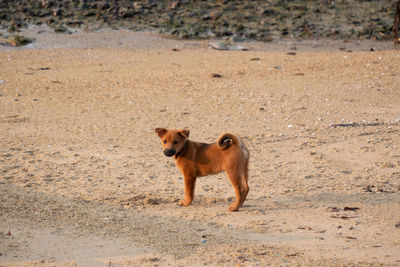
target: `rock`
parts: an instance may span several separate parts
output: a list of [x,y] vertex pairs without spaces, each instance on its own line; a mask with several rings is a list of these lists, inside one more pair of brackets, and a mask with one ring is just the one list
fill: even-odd
[[179,6],[179,1],[171,1],[169,5],[169,9],[172,10],[177,9]]
[[58,26],[54,28],[54,31],[57,33],[63,33],[69,30],[64,26],[62,25],[58,25]]
[[224,42],[220,42],[216,41],[217,42],[209,42],[209,44],[208,44],[211,48],[219,50],[229,50],[229,46],[228,44]]
[[19,35],[15,35],[12,39],[14,47],[15,46],[21,46],[26,45],[32,42],[32,40],[26,37]]
[[92,10],[87,10],[89,11],[85,11],[83,14],[83,16],[87,17],[91,17],[96,15],[96,12]]
[[129,8],[121,8],[119,12],[120,16],[125,19],[126,18],[133,18],[135,14],[135,11],[133,9]]
[[8,19],[8,15],[6,11],[2,10],[0,12],[0,20],[7,20]]
[[67,20],[66,25],[71,26],[75,26],[79,27],[83,24],[85,23],[81,20],[75,20],[73,21],[68,21]]
[[208,14],[204,14],[206,15],[203,15],[201,19],[204,21],[212,19],[210,18],[212,17]]
[[220,18],[223,14],[222,12],[216,10],[216,11],[209,12],[211,13],[209,14],[211,19],[214,20],[216,20]]
[[136,12],[141,14],[142,12],[143,14],[143,5],[138,2],[134,2],[133,6],[135,11]]
[[249,49],[249,48],[244,46],[238,45],[229,40],[224,40],[226,41],[213,41],[208,44],[211,48],[219,50],[235,50],[248,51]]
[[99,11],[106,10],[110,8],[110,4],[106,1],[103,1],[105,2],[100,3],[97,8]]
[[84,1],[80,1],[80,3],[78,5],[78,9],[82,10],[86,10],[89,9],[89,5]]
[[55,9],[53,9],[53,16],[57,17],[61,17],[63,13],[63,10],[59,8]]

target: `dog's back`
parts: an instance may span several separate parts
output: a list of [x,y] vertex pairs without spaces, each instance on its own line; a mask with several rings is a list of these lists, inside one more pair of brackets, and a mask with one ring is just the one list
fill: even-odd
[[[207,144],[188,140],[188,150],[183,157],[188,161],[193,162],[197,176],[205,176],[210,174],[214,174],[234,168],[238,166],[244,166],[249,159],[249,152],[242,141],[237,135],[230,133],[224,133],[218,138],[217,143]],[[179,161],[178,166],[181,164]],[[186,165],[187,161],[183,164]]]

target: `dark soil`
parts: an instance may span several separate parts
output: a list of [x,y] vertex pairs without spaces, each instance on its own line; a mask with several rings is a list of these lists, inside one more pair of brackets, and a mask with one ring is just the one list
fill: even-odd
[[311,38],[356,39],[391,39],[395,13],[395,1],[385,0],[365,1],[353,0],[331,1],[327,0],[313,1],[283,1],[273,0],[235,1],[217,0],[192,1],[186,0],[166,1],[144,0],[136,1],[122,0],[108,1],[86,0],[41,0],[26,0],[8,1],[0,1],[0,28],[6,29],[10,32],[17,32],[22,28],[27,27],[31,24],[45,24],[53,28],[55,32],[68,33],[70,28],[82,28],[86,30],[93,30],[105,27],[118,28],[125,28],[141,31],[153,30],[182,39],[231,37],[237,40],[249,39],[263,41],[270,41],[284,37],[304,39]]

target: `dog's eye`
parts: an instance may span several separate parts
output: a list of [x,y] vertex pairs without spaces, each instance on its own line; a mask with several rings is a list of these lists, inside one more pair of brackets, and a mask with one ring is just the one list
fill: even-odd
[[176,140],[172,143],[174,144],[178,144],[178,141]]
[[168,141],[164,140],[163,143],[166,144],[167,142]]

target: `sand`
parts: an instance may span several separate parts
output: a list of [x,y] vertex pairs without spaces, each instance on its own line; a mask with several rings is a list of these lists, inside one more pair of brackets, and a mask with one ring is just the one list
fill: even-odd
[[[286,50],[221,51],[210,49],[206,42],[154,39],[137,47],[133,41],[126,47],[101,45],[52,47],[10,48],[0,50],[0,247],[0,266],[183,266],[194,265],[229,266],[302,265],[345,266],[354,265],[395,266],[400,264],[400,54],[394,48],[369,52],[370,44],[360,43],[358,51],[348,52],[336,49],[312,51],[308,49]],[[155,131],[156,127],[185,128],[191,131],[190,138],[195,141],[214,142],[221,133],[228,131],[240,134],[251,154],[248,199],[238,213],[228,212],[229,203],[235,199],[233,189],[224,173],[198,179],[194,203],[185,209],[176,204],[183,196],[183,179],[172,158],[164,157]]]

